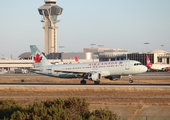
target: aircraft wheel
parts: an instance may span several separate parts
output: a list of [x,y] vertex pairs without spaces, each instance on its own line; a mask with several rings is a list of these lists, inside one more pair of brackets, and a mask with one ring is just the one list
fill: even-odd
[[129,83],[133,83],[133,80],[129,80]]
[[100,81],[94,81],[94,84],[100,84]]
[[86,80],[82,80],[81,79],[80,84],[85,85],[86,84]]

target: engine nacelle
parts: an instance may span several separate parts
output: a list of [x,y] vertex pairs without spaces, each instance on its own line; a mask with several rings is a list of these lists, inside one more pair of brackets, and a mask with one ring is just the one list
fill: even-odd
[[101,78],[101,73],[95,72],[91,72],[90,74],[89,72],[87,78],[90,80],[95,81],[99,81]]
[[121,79],[123,77],[120,75],[116,75],[112,76],[105,77],[107,78],[114,81]]

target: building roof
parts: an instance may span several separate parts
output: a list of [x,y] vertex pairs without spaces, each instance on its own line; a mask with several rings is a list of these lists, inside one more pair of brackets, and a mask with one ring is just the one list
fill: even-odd
[[167,51],[161,50],[152,50],[147,53],[167,53]]
[[26,52],[22,53],[22,54],[17,57],[19,58],[30,58],[32,54],[30,53],[32,52]]

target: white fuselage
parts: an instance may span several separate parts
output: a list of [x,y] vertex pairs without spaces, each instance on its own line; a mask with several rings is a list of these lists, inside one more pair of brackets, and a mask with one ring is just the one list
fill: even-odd
[[152,64],[151,69],[156,70],[162,70],[167,68],[170,67],[168,64],[158,63],[154,64]]
[[35,71],[36,73],[51,76],[65,78],[73,78],[77,77],[77,75],[82,73],[97,72],[101,73],[101,76],[104,77],[116,75],[129,75],[142,73],[147,71],[147,67],[141,64],[140,62],[131,60],[126,60],[122,61],[113,61],[95,62],[89,63],[71,64],[54,65],[39,67],[41,71]]

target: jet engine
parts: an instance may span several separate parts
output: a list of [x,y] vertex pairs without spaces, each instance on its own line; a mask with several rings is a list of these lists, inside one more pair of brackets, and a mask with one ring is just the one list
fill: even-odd
[[121,79],[122,76],[120,75],[113,75],[115,76],[111,76],[105,77],[105,78],[115,81]]
[[88,73],[87,77],[89,80],[96,81],[100,81],[101,77],[101,73],[95,72],[90,72],[92,73]]

